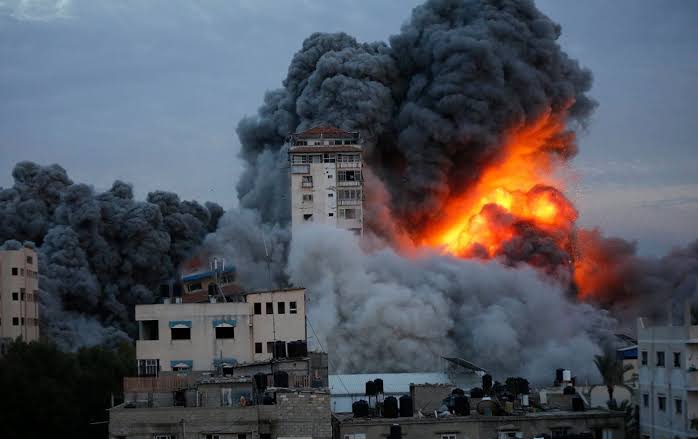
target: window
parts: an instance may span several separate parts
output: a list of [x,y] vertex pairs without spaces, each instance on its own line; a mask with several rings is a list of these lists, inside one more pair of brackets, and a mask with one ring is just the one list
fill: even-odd
[[274,312],[273,306],[273,302],[266,302],[266,314],[273,314]]
[[12,270],[12,274],[13,276],[17,276],[18,274],[18,269],[17,267],[13,267]]
[[[222,437],[221,435],[217,434],[206,434],[205,437],[205,439],[221,439]],[[228,390],[233,390],[231,389],[225,389]]]
[[313,195],[311,194],[303,194],[302,202],[312,202],[313,200]]
[[225,326],[223,327],[216,327],[215,330],[215,335],[216,339],[234,339],[234,329],[236,329],[232,326]]
[[523,433],[520,431],[500,431],[498,435],[498,439],[518,439],[523,438]]
[[356,219],[357,217],[357,209],[340,209],[340,218],[351,219]]
[[189,328],[171,328],[171,339],[174,340],[190,340],[191,334],[190,335],[191,329]]
[[682,414],[683,404],[681,399],[676,399],[674,400],[675,406],[675,414]]
[[648,363],[648,352],[646,351],[642,351],[641,354],[641,365],[647,365]]
[[334,198],[334,194],[332,193],[328,193],[328,195],[327,193],[328,197],[332,198],[333,196]]
[[16,301],[19,300],[19,293],[17,292],[13,292],[12,295],[12,300]]
[[329,174],[328,175],[328,179],[332,179],[333,177],[333,175]]
[[457,439],[457,435],[454,433],[448,433],[446,434],[441,434],[440,438],[443,439]]
[[553,439],[556,439],[564,437],[568,435],[569,429],[568,427],[560,427],[556,428],[552,428],[551,431],[551,435]]
[[140,321],[139,324],[140,340],[159,340],[159,335],[158,320],[146,320],[144,321]]
[[267,350],[267,353],[273,353],[274,343],[272,342],[267,342],[266,346]]
[[674,352],[673,355],[673,367],[678,368],[682,367],[681,366],[681,353],[679,352]]
[[297,314],[297,306],[295,301],[291,301],[293,302],[289,302],[289,313],[292,314]]
[[663,351],[660,351],[656,353],[657,363],[657,367],[664,367],[665,365],[665,356]]
[[32,264],[33,262],[33,257],[31,256],[26,256],[26,261],[28,264]]
[[21,292],[20,295],[20,299],[21,301],[25,301],[26,299],[26,294],[25,292]]
[[157,376],[159,372],[160,368],[158,359],[146,359],[142,360],[138,360],[138,376]]
[[658,396],[658,407],[660,411],[666,411],[666,398],[663,396]]
[[303,217],[304,220],[307,221],[311,221],[313,216],[312,214],[304,214]]
[[204,289],[201,282],[195,282],[187,285],[187,288],[189,292],[193,292],[196,291]]
[[262,308],[261,303],[254,303],[254,314],[257,315],[261,315],[262,313]]
[[313,187],[313,181],[312,176],[309,176],[305,175],[303,176],[302,177],[302,187]]
[[174,439],[172,435],[168,434],[155,434],[154,437],[154,439]]
[[19,326],[19,318],[17,317],[13,317],[12,320],[12,325],[15,326]]
[[649,407],[649,394],[643,394],[643,406],[645,407]]
[[324,163],[335,163],[336,159],[335,154],[332,154],[327,153],[323,154],[323,159]]
[[258,354],[262,354],[263,352],[263,347],[261,342],[256,342],[255,345],[255,353]]
[[329,218],[330,217],[333,217],[334,215],[334,213],[328,213]]
[[25,318],[23,317],[21,317],[21,325],[24,326],[25,326]]

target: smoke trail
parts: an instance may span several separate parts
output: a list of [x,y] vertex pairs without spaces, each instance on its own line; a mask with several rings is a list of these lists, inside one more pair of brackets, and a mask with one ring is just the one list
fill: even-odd
[[93,344],[110,344],[134,334],[133,305],[137,303],[151,303],[161,280],[172,276],[181,262],[190,256],[203,240],[205,234],[216,229],[223,208],[213,203],[202,206],[196,202],[182,201],[175,194],[163,192],[149,193],[146,203],[134,200],[131,186],[117,180],[109,191],[97,193],[89,186],[72,182],[63,168],[57,165],[43,167],[29,162],[21,162],[13,170],[14,186],[0,190],[0,243],[9,239],[35,242],[38,246],[40,269],[41,331],[67,350]]

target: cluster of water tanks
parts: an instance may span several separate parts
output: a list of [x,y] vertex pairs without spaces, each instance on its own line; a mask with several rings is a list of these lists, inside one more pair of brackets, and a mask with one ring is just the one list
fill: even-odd
[[[289,374],[284,371],[278,371],[273,373],[273,387],[284,388],[289,388]],[[268,375],[264,373],[260,372],[254,375],[255,386],[258,392],[262,392],[266,390],[267,386],[268,379]]]

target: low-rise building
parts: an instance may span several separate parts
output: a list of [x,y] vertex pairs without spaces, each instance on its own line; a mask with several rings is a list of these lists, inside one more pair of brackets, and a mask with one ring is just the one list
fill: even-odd
[[683,320],[682,324],[670,325],[651,325],[646,319],[638,318],[639,384],[640,434],[643,439],[666,439],[698,437],[698,326],[692,316],[691,307],[687,305],[684,310]]
[[39,340],[39,311],[38,302],[39,298],[38,261],[37,253],[31,246],[22,246],[17,243],[16,248],[0,250],[0,355],[4,354],[5,346],[11,341],[18,339],[28,342]]
[[287,357],[290,350],[300,344],[306,347],[305,289],[296,288],[246,293],[240,295],[240,301],[223,302],[213,295],[210,301],[202,303],[168,303],[136,306],[135,313],[139,328],[139,339],[136,344],[139,376],[151,376],[172,372],[211,371],[229,369],[237,365],[264,362],[276,357],[281,358]]

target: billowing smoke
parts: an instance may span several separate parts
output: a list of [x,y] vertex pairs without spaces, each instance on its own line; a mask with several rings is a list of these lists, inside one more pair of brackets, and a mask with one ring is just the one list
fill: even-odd
[[165,192],[149,193],[145,202],[133,200],[132,186],[117,180],[110,190],[98,194],[91,186],[72,182],[64,169],[57,165],[44,166],[22,161],[13,170],[14,186],[0,190],[0,241],[13,240],[5,244],[16,248],[20,241],[31,241],[38,246],[40,270],[41,331],[64,349],[75,349],[85,345],[111,343],[134,335],[133,304],[150,303],[155,299],[159,282],[175,274],[177,268],[201,243],[206,233],[214,231],[223,212],[222,207],[212,203],[201,206],[198,202],[180,201],[177,195]]
[[[310,320],[333,359],[335,371],[422,370],[433,368],[440,355],[460,355],[499,373],[520,373],[543,381],[555,367],[573,367],[580,376],[593,374],[592,358],[613,325],[613,319],[590,305],[575,302],[559,279],[518,264],[537,260],[539,265],[569,264],[569,257],[548,230],[515,218],[506,225],[522,232],[502,249],[504,264],[460,259],[421,251],[415,238],[440,213],[449,199],[477,181],[486,166],[497,161],[512,130],[552,115],[564,128],[545,137],[542,149],[564,161],[577,153],[572,130],[582,126],[596,104],[586,95],[591,85],[591,74],[562,52],[557,42],[561,29],[527,1],[436,0],[415,8],[412,17],[388,43],[360,43],[347,34],[312,34],[293,57],[282,88],[267,93],[257,115],[244,118],[237,127],[246,169],[237,186],[240,208],[223,216],[218,232],[207,237],[207,248],[226,254],[236,264],[243,287],[299,285],[308,287]],[[320,125],[330,125],[359,132],[365,142],[365,232],[362,242],[348,233],[319,226],[295,232],[289,244],[290,202],[286,135]],[[539,196],[565,198],[552,187]],[[409,249],[410,258],[392,249]],[[567,234],[577,215],[573,211]]]

